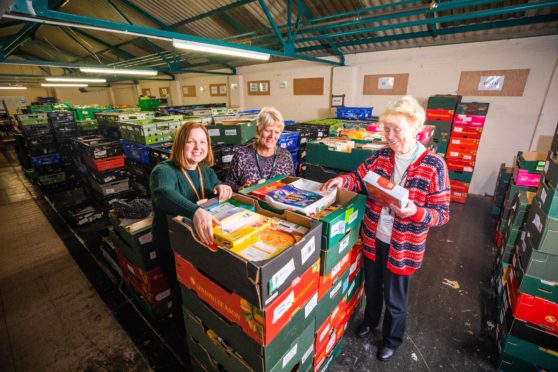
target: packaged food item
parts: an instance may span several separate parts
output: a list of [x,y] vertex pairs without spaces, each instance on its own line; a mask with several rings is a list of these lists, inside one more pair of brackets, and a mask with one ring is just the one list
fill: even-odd
[[336,198],[336,189],[324,192],[320,191],[322,184],[314,181],[304,179],[300,179],[271,192],[266,195],[265,200],[278,209],[287,209],[297,211],[305,214],[309,216],[314,216],[335,202]]
[[373,198],[388,206],[392,204],[396,205],[400,208],[404,208],[408,204],[409,198],[409,194],[408,190],[388,179],[387,179],[372,171],[368,171],[368,172],[363,179],[370,198]]
[[269,226],[270,218],[248,210],[243,210],[220,220],[221,225],[215,225],[213,229],[215,244],[230,249],[238,246],[248,240],[251,236],[260,232]]
[[250,195],[263,200],[267,194],[273,191],[285,186],[285,184],[280,181],[277,181],[263,186],[257,189],[250,192]]
[[232,199],[216,204],[212,205],[208,207],[204,208],[214,216],[220,221],[227,217],[231,216],[237,213],[242,212],[245,210],[249,210],[254,211],[254,207],[242,204]]
[[304,235],[308,232],[308,228],[288,221],[277,218],[272,218],[270,223],[265,229],[231,250],[232,251],[250,261],[263,261],[274,257],[295,244],[302,239]]
[[341,207],[341,205],[331,205],[329,206],[314,216],[314,218],[321,220]]

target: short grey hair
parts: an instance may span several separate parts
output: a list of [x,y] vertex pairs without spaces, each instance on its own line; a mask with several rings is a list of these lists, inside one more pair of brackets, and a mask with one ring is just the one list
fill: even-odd
[[389,120],[390,117],[401,115],[406,117],[419,133],[424,128],[424,124],[426,117],[425,111],[421,104],[412,96],[404,96],[399,99],[390,103],[386,110],[382,114],[380,117],[380,122],[382,123]]
[[258,132],[262,130],[265,126],[279,126],[282,132],[284,128],[284,120],[282,115],[276,108],[272,107],[263,107],[259,113],[257,117],[257,128]]

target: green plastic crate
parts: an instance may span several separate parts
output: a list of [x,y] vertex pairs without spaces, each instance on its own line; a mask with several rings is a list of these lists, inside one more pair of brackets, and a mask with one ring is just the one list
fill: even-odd
[[17,121],[18,121],[20,125],[41,125],[48,124],[48,118],[46,114],[47,113],[35,113],[33,114],[22,114],[16,115]]

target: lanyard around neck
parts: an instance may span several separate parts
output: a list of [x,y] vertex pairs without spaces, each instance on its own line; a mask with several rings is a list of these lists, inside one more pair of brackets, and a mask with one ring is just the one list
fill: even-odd
[[205,199],[205,190],[203,176],[202,171],[199,165],[197,167],[198,172],[201,191],[201,197],[193,183],[193,182],[188,175],[184,168],[185,167],[181,167],[181,170],[188,183],[192,189],[196,196],[198,201],[204,199]]
[[[419,144],[417,141],[413,155],[413,157],[411,161],[404,171],[398,184],[401,186],[404,182],[406,178],[408,171],[409,166],[415,162],[418,156],[419,148]],[[394,169],[392,173],[391,180],[395,182],[395,163],[394,165]],[[395,154],[394,157],[395,159]]]
[[260,178],[261,179],[271,178],[272,174],[275,169],[276,165],[277,149],[275,149],[275,150],[271,167],[268,177],[264,177],[264,175],[260,165],[259,159],[259,155],[257,149],[255,149],[255,155],[256,163],[258,171]]

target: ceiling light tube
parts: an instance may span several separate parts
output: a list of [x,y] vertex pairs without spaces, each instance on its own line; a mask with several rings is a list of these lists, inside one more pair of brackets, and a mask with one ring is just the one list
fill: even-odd
[[20,86],[0,86],[0,89],[5,90],[26,90],[27,88],[28,87]]
[[66,82],[97,83],[106,83],[106,79],[96,78],[82,78],[78,77],[74,78],[62,77],[46,77],[45,80],[51,82]]
[[230,47],[216,45],[182,40],[173,39],[173,46],[176,48],[185,49],[203,52],[210,53],[234,56],[249,58],[267,61],[270,57],[270,54]]
[[88,87],[88,84],[82,83],[70,83],[66,84],[62,83],[41,83],[41,86],[44,87]]
[[127,69],[105,68],[83,67],[79,67],[81,72],[92,73],[111,74],[134,75],[155,76],[159,73],[154,70],[139,70]]

